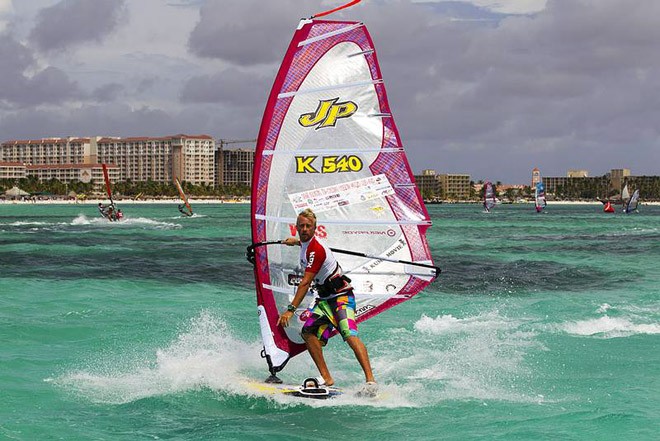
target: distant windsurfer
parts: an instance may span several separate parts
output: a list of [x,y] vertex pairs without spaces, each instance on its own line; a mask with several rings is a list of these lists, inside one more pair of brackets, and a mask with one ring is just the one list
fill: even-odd
[[114,205],[112,204],[104,205],[101,203],[98,204],[98,209],[102,217],[103,217],[111,221],[114,220],[113,217],[113,211]]
[[279,317],[277,324],[286,327],[314,281],[319,295],[313,308],[304,312],[308,317],[303,326],[301,333],[307,348],[327,387],[335,384],[326,364],[323,354],[323,349],[334,329],[337,329],[354,353],[364,372],[367,384],[363,393],[375,396],[377,388],[365,344],[359,339],[355,315],[355,298],[349,278],[344,275],[331,250],[315,238],[316,224],[316,216],[311,209],[306,209],[297,216],[296,229],[300,238],[290,237],[281,242],[289,246],[301,245],[300,264],[304,271],[304,275],[297,288],[295,296],[287,308]]
[[178,206],[178,210],[185,216],[190,217],[188,216],[192,216],[192,212],[190,212],[186,210],[184,205],[183,204],[179,204]]

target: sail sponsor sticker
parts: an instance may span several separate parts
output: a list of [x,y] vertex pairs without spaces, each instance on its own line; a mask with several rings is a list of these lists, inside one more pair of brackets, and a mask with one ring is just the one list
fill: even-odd
[[358,106],[355,102],[351,101],[338,102],[339,98],[336,98],[320,101],[315,111],[300,115],[298,121],[301,126],[306,127],[315,127],[315,130],[330,127],[334,127],[339,119],[351,117],[358,110]]
[[362,203],[384,197],[394,195],[395,192],[384,173],[377,175],[325,187],[305,191],[288,195],[295,211],[299,212],[305,209],[310,208],[316,213],[327,211],[341,207]]

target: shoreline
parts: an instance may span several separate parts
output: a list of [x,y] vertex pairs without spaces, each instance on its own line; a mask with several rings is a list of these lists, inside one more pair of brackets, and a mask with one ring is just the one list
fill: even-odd
[[[26,200],[22,201],[16,200],[0,200],[0,205],[10,205],[14,204],[19,205],[97,205],[100,203],[105,204],[109,203],[109,199],[88,199],[83,201],[75,200]],[[144,200],[115,200],[115,205],[130,205],[153,204],[181,204],[184,202],[180,199],[148,199]],[[228,200],[220,199],[205,199],[195,200],[189,199],[189,203],[197,205],[220,204],[250,204],[249,200],[232,199]]]
[[[48,199],[42,200],[6,200],[0,199],[0,205],[98,205],[98,203],[108,204],[109,200],[105,199],[69,200]],[[116,200],[114,204],[121,205],[162,204],[182,204],[183,200],[176,198],[171,199],[156,199],[134,200]],[[250,204],[250,199],[189,199],[189,202],[193,205],[228,204]],[[601,201],[553,201],[548,203],[548,206],[557,205],[602,205]],[[481,205],[480,201],[475,202],[458,202],[424,203],[428,206],[441,205]],[[648,202],[641,202],[639,206],[660,206],[660,201],[650,201]],[[535,202],[518,202],[511,204],[500,204],[503,205],[533,205]]]

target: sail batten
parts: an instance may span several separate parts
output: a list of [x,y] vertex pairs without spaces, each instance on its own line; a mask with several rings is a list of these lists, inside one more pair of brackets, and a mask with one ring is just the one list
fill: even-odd
[[[417,221],[413,220],[405,220],[383,221],[364,219],[337,220],[329,219],[325,219],[322,224],[333,225],[373,225],[377,226],[379,225],[383,226],[396,224],[397,225],[414,225],[421,226],[425,225],[430,226],[432,221],[422,220]],[[292,225],[295,225],[296,219],[295,217],[282,217],[270,216],[259,214],[255,214],[255,219]]]
[[375,148],[353,149],[338,149],[334,148],[307,150],[279,150],[275,151],[273,150],[263,151],[262,155],[266,156],[271,155],[303,155],[336,154],[369,153],[400,153],[405,150],[401,147],[397,147],[395,148]]
[[297,91],[280,93],[277,97],[281,99],[284,98],[289,98],[297,95],[308,94],[351,88],[361,87],[370,85],[381,84],[383,80],[379,79],[374,80],[358,82],[338,84],[330,86],[319,88],[314,88],[299,90]]
[[[272,373],[280,371],[289,359],[306,349],[300,334],[302,323],[299,309],[290,327],[283,328],[276,325],[279,314],[292,300],[303,269],[297,267],[299,248],[282,246],[278,241],[296,234],[295,224],[298,213],[309,207],[318,215],[316,237],[333,249],[340,264],[351,276],[357,304],[356,313],[359,321],[367,320],[415,296],[437,276],[439,270],[433,264],[425,234],[432,223],[417,187],[393,118],[373,43],[365,25],[359,22],[306,19],[300,22],[275,80],[264,114],[257,144],[252,186],[252,239],[254,244],[271,244],[253,247],[249,256],[255,267],[255,283],[265,357]],[[315,293],[312,288],[301,304],[302,309],[314,302]]]

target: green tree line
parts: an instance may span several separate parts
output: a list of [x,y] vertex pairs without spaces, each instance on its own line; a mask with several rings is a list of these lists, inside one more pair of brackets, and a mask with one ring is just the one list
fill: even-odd
[[[40,181],[34,176],[20,179],[0,179],[0,193],[15,186],[31,194],[37,194],[68,195],[71,191],[80,194],[103,196],[105,192],[94,192],[95,182],[84,183],[75,180],[68,183],[64,183],[56,179]],[[128,180],[112,184],[113,197],[135,197],[141,194],[146,197],[178,197],[178,191],[173,183],[162,183],[149,180],[136,182]],[[191,197],[245,197],[251,195],[250,187],[246,185],[215,186],[202,184],[198,185],[183,181],[182,186],[186,194]]]

